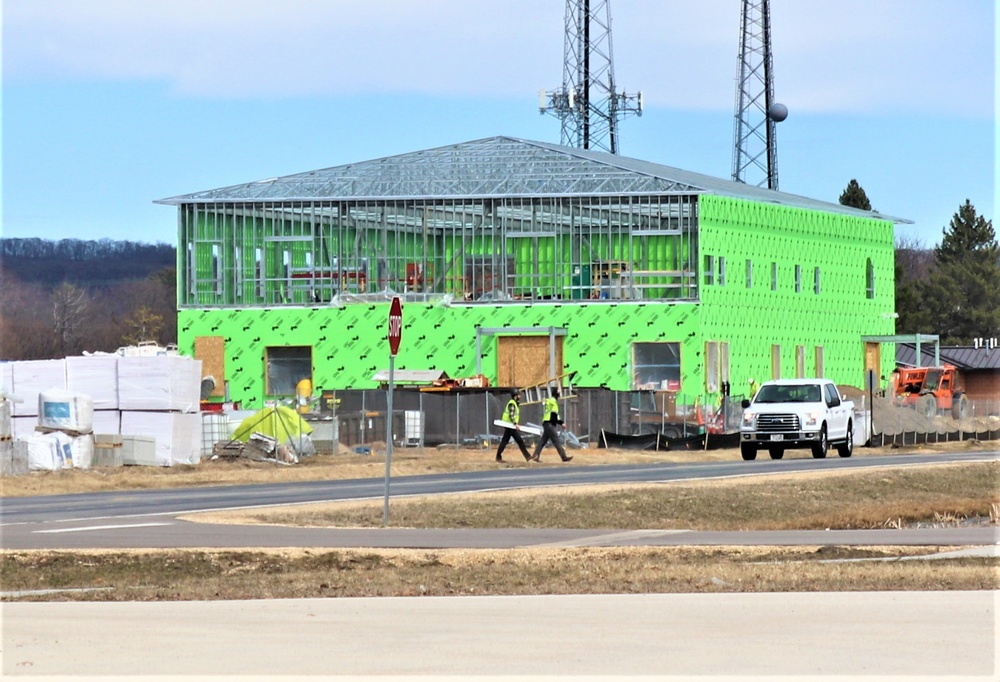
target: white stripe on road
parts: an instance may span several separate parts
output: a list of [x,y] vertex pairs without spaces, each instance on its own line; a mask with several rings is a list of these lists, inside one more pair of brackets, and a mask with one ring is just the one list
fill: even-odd
[[576,547],[599,546],[605,544],[614,544],[653,537],[691,532],[687,530],[660,530],[650,529],[644,530],[626,531],[600,534],[569,540],[542,544],[526,545],[524,547]]
[[164,526],[172,525],[169,523],[145,523],[143,524],[109,525],[99,526],[93,526],[59,529],[53,529],[33,531],[35,533],[63,533],[87,531],[145,527]]

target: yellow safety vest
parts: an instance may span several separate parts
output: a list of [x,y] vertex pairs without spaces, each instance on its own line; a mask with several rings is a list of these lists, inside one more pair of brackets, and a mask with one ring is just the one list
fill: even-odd
[[543,417],[543,422],[549,422],[554,412],[558,416],[559,408],[558,403],[556,399],[552,397],[547,397],[544,402]]
[[512,398],[508,402],[506,406],[506,412],[509,422],[515,424],[519,424],[519,405],[517,401]]

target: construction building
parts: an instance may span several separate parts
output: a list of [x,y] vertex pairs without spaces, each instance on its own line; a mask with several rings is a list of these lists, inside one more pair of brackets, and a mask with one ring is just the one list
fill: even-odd
[[864,342],[861,337],[894,333],[894,226],[900,219],[602,152],[507,137],[496,137],[159,200],[178,209],[178,324],[180,352],[200,358],[214,381],[213,399],[237,401],[248,409],[295,395],[296,384],[307,377],[316,391],[376,387],[375,374],[388,366],[387,317],[392,297],[403,302],[402,340],[394,365],[399,370],[443,372],[450,377],[484,376],[493,387],[526,386],[574,371],[576,386],[672,393],[678,400],[712,402],[721,392],[744,393],[749,378],[826,376],[841,384],[861,386],[868,368],[880,375],[894,367],[894,347]]

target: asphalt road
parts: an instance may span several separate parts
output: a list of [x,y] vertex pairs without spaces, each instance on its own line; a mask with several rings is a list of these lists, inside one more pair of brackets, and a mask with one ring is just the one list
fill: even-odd
[[[318,547],[499,548],[545,546],[714,545],[997,545],[996,527],[830,531],[719,532],[663,530],[636,531],[563,529],[399,529],[391,526],[383,529],[336,529],[206,524],[186,521],[178,517],[195,512],[354,499],[381,499],[384,494],[384,479],[362,479],[259,485],[189,488],[0,499],[0,543],[4,549],[170,548],[195,547]],[[507,469],[455,474],[402,477],[390,481],[390,497],[498,490],[530,487],[632,482],[660,482],[823,470],[827,471],[946,462],[997,460],[1000,451],[973,453],[948,453],[823,460],[808,459],[577,467],[534,469]]]

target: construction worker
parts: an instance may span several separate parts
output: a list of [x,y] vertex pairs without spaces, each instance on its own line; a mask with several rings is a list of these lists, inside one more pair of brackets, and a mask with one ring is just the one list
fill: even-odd
[[563,462],[571,461],[572,457],[567,455],[560,441],[557,427],[563,423],[559,416],[558,398],[560,394],[558,387],[552,387],[548,398],[543,402],[543,433],[537,445],[532,458],[536,462],[540,461],[540,455],[544,446],[551,441],[556,448]]
[[503,462],[502,453],[511,438],[514,439],[526,461],[531,461],[531,456],[518,430],[518,427],[520,418],[519,405],[521,395],[520,390],[515,388],[510,392],[510,399],[507,403],[505,409],[505,415],[506,421],[514,425],[515,428],[505,427],[495,458],[497,462]]
[[303,377],[296,385],[295,394],[296,392],[296,411],[300,414],[308,414],[311,410],[311,399],[313,388],[311,379],[307,377]]
[[748,379],[749,391],[749,399],[752,401],[756,394],[759,389],[759,384],[752,377]]

